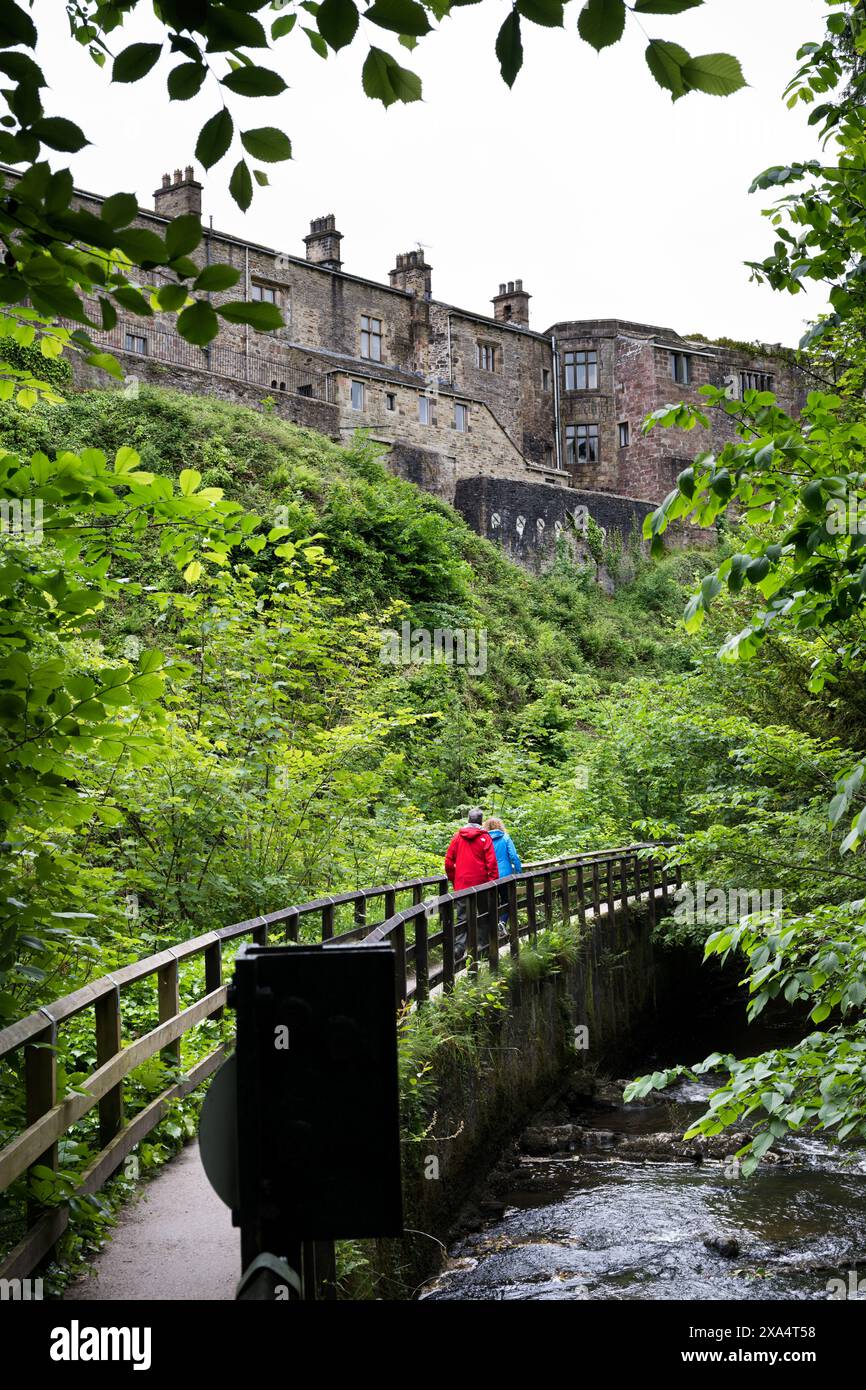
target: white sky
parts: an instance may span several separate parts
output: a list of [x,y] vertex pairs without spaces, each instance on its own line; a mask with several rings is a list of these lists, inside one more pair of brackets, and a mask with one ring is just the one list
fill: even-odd
[[[729,50],[741,58],[750,88],[724,100],[693,93],[673,105],[644,67],[645,36],[631,18],[623,42],[597,56],[574,33],[580,0],[567,5],[567,30],[545,30],[524,21],[525,65],[511,93],[500,80],[492,45],[507,6],[486,2],[458,10],[409,55],[391,34],[362,23],[371,41],[392,52],[424,79],[424,102],[384,109],[361,93],[360,70],[366,49],[358,43],[323,62],[297,30],[260,61],[279,68],[291,88],[281,98],[249,101],[231,95],[229,105],[245,125],[279,124],[292,136],[295,159],[270,167],[272,187],[257,192],[245,220],[226,192],[236,152],[204,176],[204,209],[216,226],[299,256],[310,218],[334,211],[343,236],[344,269],[383,281],[397,254],[423,242],[433,273],[433,296],[487,314],[500,281],[521,277],[532,294],[531,322],[538,330],[563,319],[616,316],[714,335],[795,343],[824,298],[819,291],[790,298],[752,284],[742,261],[768,255],[772,238],[760,211],[770,200],[747,192],[753,174],[767,166],[813,155],[819,146],[801,111],[789,112],[780,98],[800,43],[822,37],[822,0],[708,0],[704,8],[671,18],[643,17],[650,36],[674,39],[695,54]],[[219,103],[215,87],[190,103],[167,102],[163,62],[143,83],[115,88],[70,38],[56,0],[38,0],[37,11],[53,30],[39,51],[53,90],[46,94],[46,111],[76,116],[94,146],[70,158],[77,185],[97,192],[134,191],[148,208],[162,172],[192,162],[196,132]],[[136,39],[153,37],[154,22],[144,15],[115,38],[117,50]]]

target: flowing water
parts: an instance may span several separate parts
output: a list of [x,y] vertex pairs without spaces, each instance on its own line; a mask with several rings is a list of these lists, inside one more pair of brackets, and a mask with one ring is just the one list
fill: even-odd
[[[866,1298],[866,1151],[836,1151],[818,1138],[786,1140],[782,1162],[762,1164],[750,1179],[724,1158],[696,1161],[673,1158],[656,1136],[683,1132],[692,1118],[703,1112],[711,1086],[686,1082],[667,1091],[663,1102],[623,1106],[618,1088],[604,1088],[602,1102],[584,1102],[535,1121],[541,1130],[568,1118],[576,1139],[567,1151],[533,1157],[530,1143],[499,1167],[490,1182],[501,1210],[451,1248],[445,1270],[421,1291],[421,1297],[443,1300],[814,1300],[858,1296]],[[627,1152],[642,1137],[660,1145],[657,1157]],[[752,1055],[768,1043],[764,1040],[739,1055]]]

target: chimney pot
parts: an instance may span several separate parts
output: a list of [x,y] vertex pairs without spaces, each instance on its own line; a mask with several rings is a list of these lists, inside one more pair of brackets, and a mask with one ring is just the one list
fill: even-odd
[[167,172],[162,175],[162,188],[169,188],[171,183],[170,176]]

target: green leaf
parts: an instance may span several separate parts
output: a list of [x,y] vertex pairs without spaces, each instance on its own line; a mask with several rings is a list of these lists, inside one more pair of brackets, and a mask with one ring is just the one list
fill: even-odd
[[636,0],[633,9],[637,13],[668,15],[677,14],[702,5],[705,0]]
[[165,234],[166,249],[170,260],[186,255],[197,247],[201,241],[203,235],[200,218],[194,214],[184,214],[174,218],[167,227]]
[[675,101],[685,94],[688,88],[683,75],[683,69],[692,60],[686,50],[674,43],[652,39],[646,50],[645,57],[651,72],[658,84],[672,93],[672,100]]
[[241,271],[227,264],[218,263],[205,268],[195,280],[193,286],[194,291],[210,292],[226,290],[237,284],[240,278]]
[[156,296],[160,309],[170,312],[176,312],[183,308],[189,296],[186,286],[175,284],[167,284],[159,288]]
[[181,495],[185,496],[189,496],[193,495],[201,482],[202,477],[201,473],[194,469],[183,469],[179,477],[179,484]]
[[291,14],[292,15],[283,16],[274,21],[271,27],[271,35],[273,40],[277,40],[290,32],[294,27],[297,19],[297,15]]
[[209,169],[226,154],[232,142],[234,130],[233,121],[229,112],[223,109],[205,123],[199,134],[195,151],[197,159],[201,162],[205,169]]
[[723,96],[731,94],[747,86],[739,61],[730,54],[717,53],[699,56],[689,60],[681,70],[688,88],[699,90],[710,95]]
[[544,27],[562,27],[564,23],[564,0],[516,0],[516,8],[522,16],[532,22]]
[[365,93],[369,98],[381,100],[386,107],[398,101],[406,103],[421,99],[421,79],[410,71],[401,67],[391,55],[375,46],[371,46],[362,71],[362,85]]
[[598,51],[619,41],[624,31],[626,15],[625,0],[588,0],[578,18],[578,30],[581,37]]
[[502,77],[508,86],[512,87],[523,64],[523,53],[520,24],[520,16],[517,10],[513,9],[500,28],[496,41],[495,50],[499,62]]
[[358,10],[353,0],[323,0],[316,13],[316,22],[320,33],[334,51],[338,51],[352,42],[359,26]]
[[134,195],[130,194],[119,193],[104,199],[101,210],[101,217],[111,228],[117,228],[129,225],[136,217],[138,213],[138,203]]
[[229,190],[236,204],[245,212],[251,204],[253,196],[253,187],[251,174],[246,161],[242,159],[236,164],[230,179]]
[[178,331],[184,339],[198,346],[205,346],[217,335],[219,328],[217,317],[212,307],[206,301],[198,300],[186,307],[178,317],[177,322]]
[[5,46],[11,47],[22,43],[35,48],[37,42],[37,32],[33,21],[23,8],[12,0],[4,0],[0,10],[0,42]]
[[112,70],[112,80],[121,83],[132,83],[141,79],[155,66],[162,52],[162,45],[151,43],[134,43],[121,51],[114,60]]
[[79,127],[72,121],[59,117],[47,117],[34,122],[30,129],[39,140],[53,149],[63,152],[76,152],[90,144]]
[[425,10],[416,0],[374,0],[374,4],[364,11],[364,18],[383,28],[399,34],[421,37],[430,32],[431,26]]
[[252,301],[232,301],[218,306],[217,311],[228,322],[247,324],[259,331],[268,331],[281,327],[283,323],[282,314],[276,305],[264,302]]
[[171,100],[185,101],[190,99],[198,93],[207,75],[207,68],[198,62],[188,62],[176,66],[169,74],[167,81],[167,89]]
[[251,156],[264,162],[278,162],[291,158],[291,144],[289,138],[279,129],[272,127],[250,129],[241,133],[241,142],[244,148]]
[[250,64],[242,66],[232,71],[222,79],[222,84],[239,95],[250,97],[276,96],[287,90],[287,84],[278,73],[270,69]]

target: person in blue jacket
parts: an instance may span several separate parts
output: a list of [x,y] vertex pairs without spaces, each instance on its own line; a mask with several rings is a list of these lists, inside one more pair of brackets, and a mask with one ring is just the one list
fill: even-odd
[[[500,879],[522,872],[522,865],[518,852],[501,819],[493,816],[484,821],[483,827],[490,835],[496,855]],[[508,891],[506,886],[499,886],[499,926],[504,927],[508,921]]]

